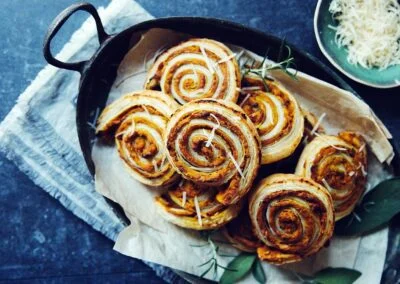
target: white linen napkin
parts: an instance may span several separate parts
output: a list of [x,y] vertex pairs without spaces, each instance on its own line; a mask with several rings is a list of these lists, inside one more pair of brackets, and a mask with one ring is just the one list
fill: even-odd
[[[86,167],[79,145],[75,121],[76,110],[75,103],[78,92],[79,76],[77,72],[63,70],[47,65],[19,97],[16,104],[0,125],[0,150],[23,172],[36,184],[55,198],[65,207],[98,231],[114,241],[124,226],[101,195],[95,191],[93,179]],[[132,25],[153,18],[149,13],[133,0],[113,0],[106,9],[102,7],[97,10],[108,34],[117,33]],[[93,19],[89,18],[72,36],[57,56],[61,61],[71,61],[86,60],[94,53],[98,46],[96,29]],[[152,263],[146,263],[156,271],[157,275],[170,283],[176,283],[180,278],[169,269]]]

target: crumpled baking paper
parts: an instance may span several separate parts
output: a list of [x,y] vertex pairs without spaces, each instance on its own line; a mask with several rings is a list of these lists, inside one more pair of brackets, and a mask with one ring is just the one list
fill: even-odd
[[[147,187],[134,180],[125,169],[115,147],[105,144],[98,140],[94,146],[92,155],[96,168],[95,182],[97,191],[121,205],[131,222],[118,236],[114,249],[123,254],[133,257],[153,262],[195,275],[199,275],[206,269],[198,266],[211,257],[210,247],[193,247],[205,243],[198,232],[180,228],[163,220],[157,213],[157,208],[153,200],[161,191]],[[370,152],[368,172],[369,189],[392,174],[385,162],[390,163],[393,156],[393,150],[388,140],[390,134],[373,112],[365,103],[348,92],[300,72],[297,75],[299,81],[295,81],[278,71],[270,74],[296,96],[301,106],[319,116],[323,113],[327,114],[322,124],[328,133],[336,134],[339,130],[353,130],[362,133],[367,140]],[[299,280],[292,271],[311,274],[325,267],[349,267],[363,272],[357,283],[379,283],[383,269],[387,246],[388,228],[364,237],[334,237],[328,247],[299,263],[286,265],[280,267],[262,263],[269,283],[292,283]],[[164,49],[181,41],[189,36],[170,31],[159,29],[152,29],[143,35],[141,40],[133,46],[120,64],[116,79],[110,92],[108,103],[129,92],[142,89],[147,69],[156,56]],[[240,253],[228,245],[221,244],[221,251],[228,253]],[[232,258],[219,256],[218,263],[226,267]],[[217,278],[213,278],[213,272],[204,277],[213,280],[218,280],[224,271],[219,268]],[[249,274],[241,283],[253,283],[254,279]],[[249,52],[248,56],[258,56]],[[238,49],[233,45],[231,49]]]

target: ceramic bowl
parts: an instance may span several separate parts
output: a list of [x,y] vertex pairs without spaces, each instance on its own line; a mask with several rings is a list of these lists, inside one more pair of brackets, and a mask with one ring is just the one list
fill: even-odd
[[329,6],[332,0],[319,0],[317,4],[314,16],[314,31],[319,47],[324,55],[332,64],[336,68],[348,77],[358,82],[372,87],[381,88],[391,88],[400,86],[400,65],[391,66],[384,70],[380,70],[377,68],[367,69],[360,66],[350,64],[347,60],[347,48],[339,47],[335,42],[335,31],[328,26],[338,26],[337,21],[333,19],[332,15],[329,11]]

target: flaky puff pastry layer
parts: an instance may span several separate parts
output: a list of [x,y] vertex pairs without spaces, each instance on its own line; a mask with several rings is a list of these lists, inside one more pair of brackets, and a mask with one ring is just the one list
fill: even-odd
[[164,194],[156,198],[156,205],[158,205],[158,212],[164,219],[180,227],[196,230],[207,230],[220,228],[239,214],[242,202],[230,206],[226,206],[218,202],[215,198],[218,192],[218,187],[201,186],[187,180],[182,180],[177,187],[169,190]]
[[226,206],[239,202],[249,191],[255,178],[260,165],[260,142],[258,134],[253,124],[240,107],[233,103],[222,100],[202,99],[185,104],[174,113],[167,125],[164,139],[169,161],[177,171],[186,179],[202,185],[219,186],[219,191],[215,199]]
[[179,106],[172,98],[160,92],[147,90],[144,90],[125,95],[113,102],[104,109],[97,122],[96,134],[101,136],[114,139],[119,155],[132,177],[144,184],[156,187],[169,185],[178,180],[179,176],[168,161],[163,142],[163,135],[168,121],[172,114]]
[[264,245],[258,248],[257,251],[259,258],[270,263],[279,265],[292,262],[296,262],[319,251],[328,241],[332,237],[334,226],[334,212],[332,199],[329,193],[325,188],[308,178],[298,176],[291,174],[274,174],[262,180],[250,197],[249,210],[250,218],[254,228],[254,232]]
[[315,138],[306,146],[301,155],[296,168],[296,174],[307,177],[312,179],[329,190],[334,202],[336,221],[351,213],[365,190],[367,179],[367,156],[366,143],[362,136],[353,132],[340,132],[338,136],[326,135],[320,135]]
[[145,85],[146,89],[160,90],[171,96],[181,104],[184,104],[196,99],[207,98],[222,99],[233,102],[237,102],[241,80],[240,70],[235,56],[229,48],[223,44],[213,40],[202,38],[195,38],[184,42],[167,50],[158,58],[150,69],[148,73]]
[[303,136],[304,126],[304,118],[296,100],[279,82],[265,80],[268,90],[266,89],[263,81],[257,77],[247,75],[244,79],[244,85],[241,96],[238,103],[248,115],[257,128],[262,144],[262,164],[269,164],[283,159],[291,155],[300,143]]

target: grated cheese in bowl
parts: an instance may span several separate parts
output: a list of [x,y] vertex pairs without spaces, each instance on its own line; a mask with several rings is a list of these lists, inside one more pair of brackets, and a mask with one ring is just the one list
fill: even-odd
[[336,30],[335,40],[339,47],[346,47],[348,51],[347,61],[351,64],[358,64],[363,67],[369,69],[375,67],[381,70],[385,69],[390,66],[400,64],[400,5],[398,0],[333,0],[328,9],[339,23],[337,27],[329,27]]

